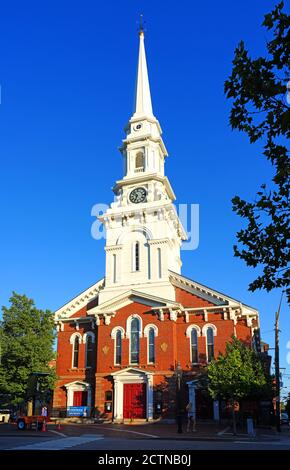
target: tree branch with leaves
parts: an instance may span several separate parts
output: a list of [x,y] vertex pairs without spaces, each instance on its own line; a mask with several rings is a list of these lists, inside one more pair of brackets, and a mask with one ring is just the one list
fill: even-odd
[[290,80],[290,16],[284,12],[284,3],[282,0],[271,13],[265,15],[263,25],[271,34],[271,40],[266,44],[267,52],[266,57],[251,58],[242,40],[236,49],[231,76],[225,83],[225,93],[227,98],[234,100],[230,114],[230,123],[232,128],[246,133],[251,144],[261,140],[264,149],[263,154],[273,167],[273,174],[271,188],[263,183],[258,191],[254,200],[249,202],[236,195],[232,200],[233,210],[246,221],[247,227],[240,230],[237,234],[238,244],[234,246],[234,254],[245,261],[247,265],[254,268],[262,266],[262,273],[250,283],[249,290],[264,289],[270,291],[275,288],[281,288],[286,290],[288,300],[290,304],[290,200],[289,196],[290,182],[290,164],[288,142],[290,135],[290,108],[286,100],[287,84]]

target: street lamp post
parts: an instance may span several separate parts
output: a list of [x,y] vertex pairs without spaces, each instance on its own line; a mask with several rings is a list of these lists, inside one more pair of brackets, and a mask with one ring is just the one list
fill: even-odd
[[177,413],[177,424],[178,426],[177,431],[178,433],[182,433],[182,419],[181,398],[181,393],[182,373],[182,369],[180,365],[180,363],[178,360],[177,366],[175,371],[176,377],[176,393]]

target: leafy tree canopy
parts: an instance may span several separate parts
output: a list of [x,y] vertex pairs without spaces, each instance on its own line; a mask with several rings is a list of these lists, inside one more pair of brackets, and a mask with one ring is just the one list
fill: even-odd
[[244,397],[263,395],[269,392],[269,380],[266,375],[262,362],[257,354],[234,336],[231,342],[227,343],[225,355],[220,354],[218,358],[210,363],[208,367],[209,389],[210,394],[214,399],[218,398],[238,400]]
[[[233,210],[246,221],[247,227],[240,230],[237,234],[237,240],[241,244],[234,246],[235,256],[239,257],[245,261],[247,265],[255,268],[258,266],[262,267],[262,273],[248,286],[251,291],[262,288],[269,291],[275,288],[285,289],[290,303],[290,206],[289,202],[290,174],[290,168],[289,149],[287,145],[290,134],[290,107],[286,99],[287,89],[290,85],[290,16],[284,12],[284,4],[282,0],[271,13],[265,15],[263,25],[271,35],[271,39],[267,44],[267,53],[265,57],[251,58],[242,41],[235,50],[231,76],[225,83],[225,89],[226,97],[233,100],[230,116],[231,127],[247,134],[251,144],[261,140],[264,149],[263,154],[273,167],[273,183],[269,189],[264,183],[258,191],[254,201],[248,202],[237,196],[232,199]],[[290,98],[290,89],[287,94]]]
[[35,392],[35,388],[32,384],[31,374],[37,372],[49,372],[50,375],[39,380],[39,394],[53,388],[55,377],[55,371],[49,367],[49,363],[54,357],[53,347],[54,337],[54,333],[53,314],[48,310],[44,311],[36,308],[34,301],[26,296],[13,292],[10,302],[10,308],[3,307],[3,317],[0,324],[1,344],[0,385],[0,392],[2,396],[8,396],[7,401],[13,404],[18,404],[31,397]]

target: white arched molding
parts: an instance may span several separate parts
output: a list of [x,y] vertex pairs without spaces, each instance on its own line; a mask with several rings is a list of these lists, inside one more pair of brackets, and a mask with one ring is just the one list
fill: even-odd
[[121,338],[124,339],[125,335],[125,331],[123,327],[117,326],[113,328],[111,332],[111,338],[115,340],[116,338],[117,332],[120,331],[121,331]]
[[90,332],[86,332],[83,336],[83,343],[86,344],[87,342],[87,337],[91,337],[93,345],[95,342],[95,334],[93,332],[89,331]]
[[158,327],[154,324],[149,324],[145,326],[144,331],[144,337],[148,338],[150,329],[153,328],[155,337],[159,336],[158,335]]
[[217,336],[217,329],[215,325],[213,324],[207,323],[209,324],[205,324],[202,329],[202,335],[205,336],[206,336],[207,332],[208,329],[211,328],[213,329],[213,335],[216,336]]
[[117,240],[116,245],[122,245],[124,241],[128,241],[130,238],[132,242],[135,238],[135,234],[138,233],[142,234],[145,238],[148,242],[148,240],[152,240],[153,238],[152,232],[146,227],[139,225],[141,226],[134,226],[134,228],[129,228],[123,231]]
[[197,325],[191,324],[193,325],[188,326],[188,328],[186,330],[186,335],[190,340],[191,336],[191,332],[194,328],[197,332],[197,336],[200,337],[201,335],[201,330],[199,326]]
[[140,327],[139,336],[142,337],[143,325],[142,318],[137,314],[133,314],[129,316],[126,321],[126,338],[130,338],[131,336],[131,323],[134,318],[137,318],[139,321]]
[[82,342],[82,337],[80,333],[76,332],[72,334],[70,338],[70,344],[72,344],[73,346],[76,337],[79,337],[79,344],[83,343]]

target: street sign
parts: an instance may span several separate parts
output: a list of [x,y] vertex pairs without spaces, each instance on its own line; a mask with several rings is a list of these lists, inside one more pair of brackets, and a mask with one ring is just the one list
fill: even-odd
[[72,406],[70,407],[68,407],[67,414],[71,417],[75,416],[76,417],[87,417],[88,406]]

